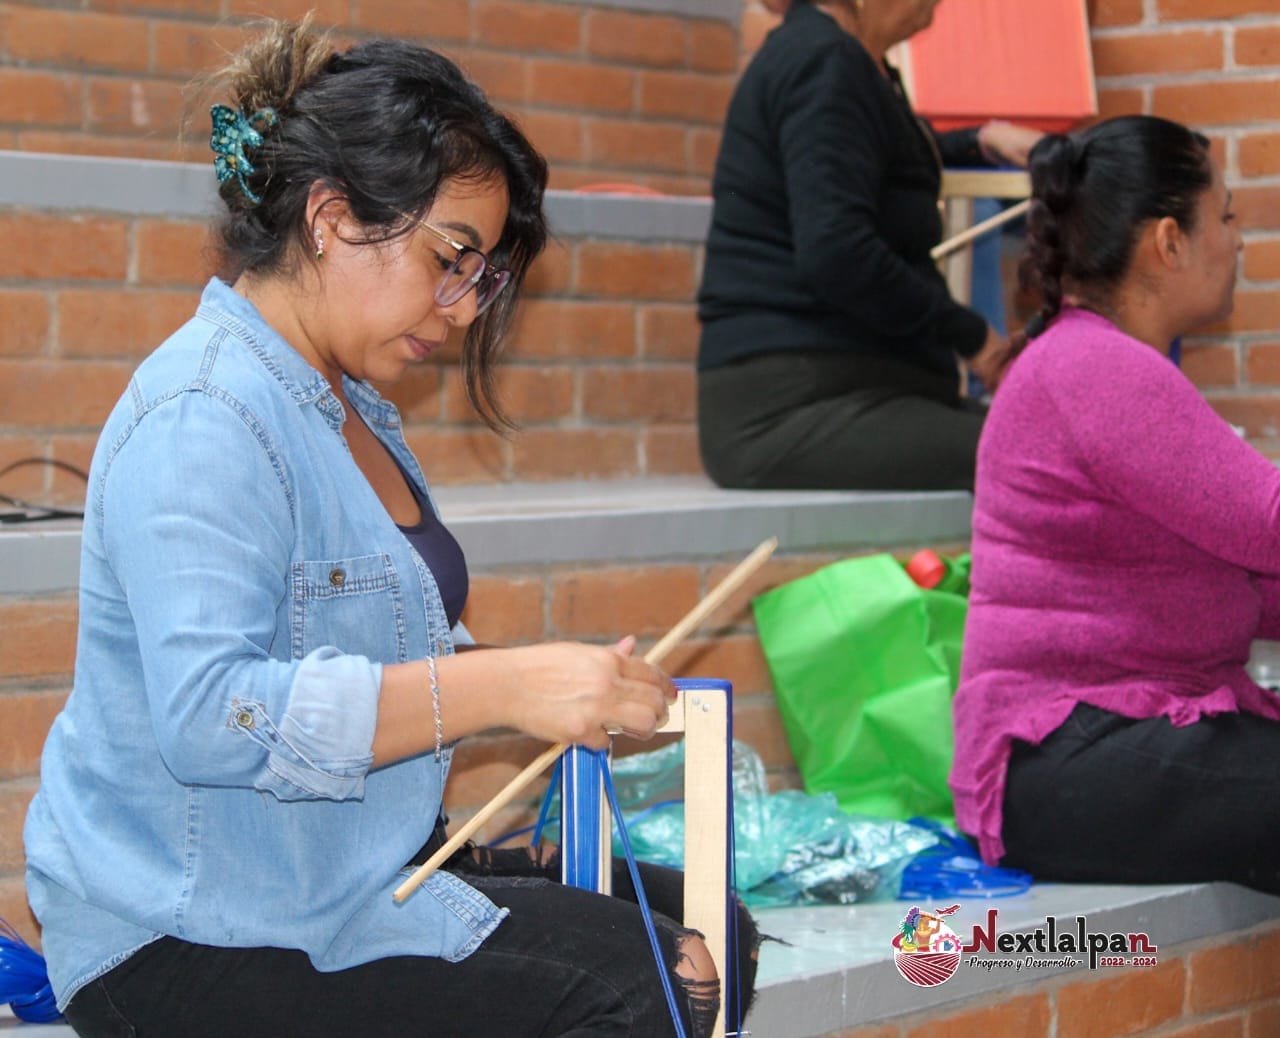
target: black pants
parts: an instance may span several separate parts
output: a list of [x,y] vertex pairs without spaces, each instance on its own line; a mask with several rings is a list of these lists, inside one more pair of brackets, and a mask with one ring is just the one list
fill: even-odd
[[721,486],[752,489],[972,490],[978,439],[986,412],[981,404],[958,395],[959,379],[881,358],[822,352],[792,351],[757,356],[698,374],[698,419],[702,461],[709,475]]
[[1038,880],[1070,882],[1166,883],[1232,881],[1269,893],[1280,893],[1280,724],[1246,713],[1207,717],[1189,726],[1175,727],[1165,718],[1134,720],[1082,704],[1038,747],[1016,741],[1009,767],[1004,804],[1003,838],[1007,853],[1002,863],[1027,870]]
[[[95,1038],[353,1038],[472,1038],[482,1035],[540,1038],[651,1038],[675,1033],[625,863],[614,863],[614,898],[573,889],[545,877],[558,872],[558,865],[532,866],[523,850],[498,853],[491,865],[464,864],[454,870],[510,914],[473,954],[456,964],[429,957],[392,957],[334,973],[318,973],[304,953],[290,949],[209,947],[163,937],[76,993],[65,1014],[78,1035]],[[671,921],[682,917],[682,874],[642,864],[642,882],[656,921],[665,962],[674,967],[686,929]],[[745,908],[738,911],[740,991],[726,997],[728,1031],[737,1030],[754,988],[757,932]],[[678,1004],[689,1038],[707,1033],[694,1019],[696,998],[672,978]]]

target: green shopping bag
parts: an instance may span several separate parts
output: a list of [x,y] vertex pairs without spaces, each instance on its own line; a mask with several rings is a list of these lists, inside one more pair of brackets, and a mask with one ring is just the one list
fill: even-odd
[[[787,736],[807,793],[832,792],[844,811],[903,820],[919,815],[953,823],[953,803],[947,780],[953,749],[951,702],[958,678],[967,600],[962,594],[919,588],[890,554],[880,554],[843,560],[754,598],[753,610]],[[962,556],[951,565],[967,570],[968,557]]]

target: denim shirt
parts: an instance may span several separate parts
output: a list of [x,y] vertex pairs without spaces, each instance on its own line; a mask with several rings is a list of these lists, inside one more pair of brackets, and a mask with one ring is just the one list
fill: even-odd
[[[43,947],[60,1007],[82,986],[160,936],[225,947],[275,946],[302,949],[322,972],[394,955],[465,958],[506,914],[456,877],[439,872],[400,906],[391,896],[436,821],[449,761],[428,753],[371,772],[382,665],[452,651],[453,638],[435,582],[354,463],[341,432],[345,411],[325,379],[268,326],[252,305],[215,278],[205,289],[197,314],[141,365],[105,425],[92,464],[83,533],[79,631],[73,692],[51,728],[25,829],[28,898],[43,927]],[[404,441],[397,411],[368,385],[347,380],[347,398],[413,479],[426,489],[421,470]]]

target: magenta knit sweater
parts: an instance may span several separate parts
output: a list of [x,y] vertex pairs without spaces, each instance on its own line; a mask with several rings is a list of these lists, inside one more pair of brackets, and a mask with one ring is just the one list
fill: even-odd
[[1058,727],[1079,701],[1133,718],[1164,716],[1180,727],[1208,714],[1245,711],[1280,719],[1280,699],[1253,684],[1244,669],[1253,638],[1280,638],[1280,469],[1239,438],[1168,359],[1091,312],[1068,309],[1017,359],[996,395],[979,445],[973,529],[973,577],[960,684],[954,703],[955,759],[951,775],[959,828],[977,838],[989,864],[1002,857],[1002,806],[1011,739],[1037,744]]

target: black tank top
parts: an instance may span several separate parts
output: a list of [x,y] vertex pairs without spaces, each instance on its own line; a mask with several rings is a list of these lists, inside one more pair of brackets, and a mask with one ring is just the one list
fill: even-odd
[[469,580],[465,557],[460,545],[436,515],[426,497],[411,478],[404,474],[420,510],[420,520],[416,525],[399,527],[430,570],[439,588],[450,627],[456,626],[465,606],[469,589]]

